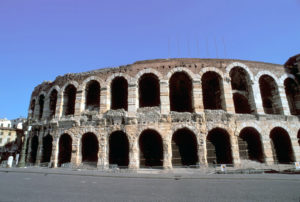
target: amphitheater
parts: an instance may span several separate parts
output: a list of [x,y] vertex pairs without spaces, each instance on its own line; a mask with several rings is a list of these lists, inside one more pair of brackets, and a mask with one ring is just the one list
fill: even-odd
[[28,116],[28,123],[32,128],[28,136],[26,156],[27,163],[38,165],[50,162],[54,168],[66,165],[80,166],[85,164],[99,168],[108,169],[112,165],[131,169],[152,168],[170,169],[183,166],[207,167],[218,164],[227,164],[238,168],[246,161],[267,165],[290,164],[300,160],[300,94],[297,80],[281,65],[260,62],[226,59],[164,59],[141,61],[128,65],[60,76],[52,82],[45,82],[35,87],[31,97]]

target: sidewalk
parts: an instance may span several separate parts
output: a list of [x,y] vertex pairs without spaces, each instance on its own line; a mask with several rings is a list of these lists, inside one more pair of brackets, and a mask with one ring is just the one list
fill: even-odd
[[117,170],[83,170],[79,169],[57,168],[50,168],[32,167],[27,168],[0,168],[0,173],[11,173],[9,172],[18,173],[38,174],[45,175],[65,175],[82,176],[99,177],[122,178],[133,178],[156,179],[173,179],[177,180],[184,179],[193,179],[197,180],[202,179],[228,179],[232,180],[236,179],[241,180],[241,179],[262,180],[268,179],[269,180],[280,180],[284,179],[287,180],[300,181],[300,175],[274,174],[209,174],[201,172],[201,169],[189,169],[185,168],[183,169],[161,170],[149,169],[129,170],[125,169]]

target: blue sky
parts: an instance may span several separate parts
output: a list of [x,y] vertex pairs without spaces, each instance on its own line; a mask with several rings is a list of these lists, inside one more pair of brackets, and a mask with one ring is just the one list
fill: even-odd
[[0,66],[1,70],[0,89],[0,118],[5,117],[10,119],[22,116],[26,116],[31,93],[34,87],[45,80],[54,80],[56,76],[71,72],[79,72],[106,67],[132,63],[138,60],[165,58],[171,57],[230,58],[260,61],[282,64],[291,56],[300,53],[300,0],[279,0],[275,1],[267,0],[262,1],[254,0],[250,1],[232,0],[187,0],[183,1],[171,0],[111,0],[107,1],[103,0],[0,0]]

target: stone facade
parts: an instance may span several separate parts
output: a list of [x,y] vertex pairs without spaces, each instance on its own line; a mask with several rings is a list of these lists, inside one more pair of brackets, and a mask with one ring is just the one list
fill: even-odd
[[29,123],[32,127],[28,141],[27,161],[38,165],[42,162],[52,162],[54,167],[70,162],[77,166],[92,162],[100,168],[108,168],[111,163],[137,170],[141,167],[156,166],[170,169],[175,166],[207,166],[220,163],[230,164],[239,167],[244,160],[252,160],[271,165],[275,162],[284,163],[300,161],[299,128],[300,103],[299,86],[293,75],[287,74],[281,65],[249,61],[214,59],[162,59],[160,60],[141,61],[133,64],[114,68],[106,68],[88,72],[59,76],[52,82],[45,82],[37,86],[32,93],[28,117]]

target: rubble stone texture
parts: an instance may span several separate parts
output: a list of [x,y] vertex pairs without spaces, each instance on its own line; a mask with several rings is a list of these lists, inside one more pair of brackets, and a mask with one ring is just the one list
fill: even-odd
[[244,162],[251,162],[254,166],[261,163],[269,165],[276,163],[288,164],[300,160],[299,130],[300,100],[299,85],[294,76],[286,72],[281,65],[250,61],[215,59],[161,59],[138,62],[129,65],[86,72],[59,76],[52,82],[45,82],[37,86],[32,93],[28,116],[32,129],[28,143],[27,162],[39,165],[46,162],[52,162],[54,167],[63,166],[69,163],[75,166],[89,166],[108,169],[111,164],[136,169],[147,167],[160,167],[168,169],[178,166],[209,166],[215,164],[231,164],[236,167],[242,167]]

